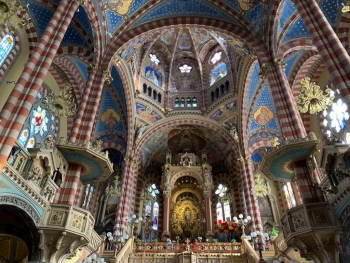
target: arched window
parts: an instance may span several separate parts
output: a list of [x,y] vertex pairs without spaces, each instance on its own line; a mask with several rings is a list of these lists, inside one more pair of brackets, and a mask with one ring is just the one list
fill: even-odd
[[225,92],[225,86],[222,84],[220,87],[221,94],[224,94]]
[[197,99],[198,98],[194,97],[192,99],[192,107],[197,107],[198,103],[197,105]]
[[228,92],[230,88],[229,81],[226,81],[225,84],[225,88],[226,92]]
[[213,84],[227,75],[227,71],[226,64],[224,63],[220,63],[214,67],[210,73],[210,85],[214,85]]
[[47,143],[47,139],[56,137],[56,127],[59,123],[56,123],[58,119],[44,108],[42,105],[42,100],[45,94],[51,93],[51,90],[48,88],[43,86],[38,93],[34,101],[31,111],[28,116],[19,135],[18,140],[24,147],[29,148],[34,148],[37,143],[41,143],[43,144]]
[[215,94],[213,90],[211,93],[211,101],[214,101],[215,98]]
[[155,54],[150,53],[149,56],[151,61],[157,65],[161,62],[160,61]]
[[215,93],[215,98],[219,98],[220,93],[219,92],[219,88],[216,88]]
[[174,107],[179,107],[179,99],[177,98],[175,98]]
[[282,188],[283,191],[287,202],[288,208],[289,209],[296,206],[296,201],[291,184],[292,183],[288,182],[284,184]]
[[162,98],[162,96],[159,92],[158,94],[158,102],[161,102]]
[[158,190],[156,185],[154,184],[150,184],[145,190],[144,196],[143,199],[144,199],[146,203],[145,208],[145,212],[144,212],[146,219],[147,217],[149,222],[147,223],[150,225],[145,227],[147,228],[143,228],[143,240],[151,242],[153,239],[157,237],[158,228],[159,210],[159,204],[157,201],[157,195],[159,195],[159,190]]
[[82,204],[82,208],[87,209],[85,210],[89,210],[90,206],[91,197],[92,197],[94,190],[94,185],[92,184],[87,184],[85,190],[85,195],[84,200]]
[[5,61],[6,60],[8,56],[11,52],[14,46],[14,37],[10,34],[6,34],[4,38],[1,40],[0,45],[0,66],[2,66]]
[[148,96],[152,96],[152,91],[151,87],[148,87]]
[[145,84],[143,84],[143,93],[145,93],[146,95],[147,91],[147,85]]
[[210,59],[211,64],[215,65],[213,64],[215,64],[221,59],[222,53],[221,51],[214,53]]
[[189,96],[186,100],[187,103],[186,104],[187,107],[191,107],[192,105],[191,97],[190,99]]
[[181,98],[180,105],[180,107],[185,107],[185,98]]
[[156,101],[157,97],[157,93],[154,89],[153,92],[153,99],[155,99]]
[[219,184],[217,189],[214,194],[216,194],[218,199],[217,208],[217,223],[220,224],[225,221],[231,221],[231,215],[230,200],[232,200],[231,196],[228,189],[225,185],[221,184]]

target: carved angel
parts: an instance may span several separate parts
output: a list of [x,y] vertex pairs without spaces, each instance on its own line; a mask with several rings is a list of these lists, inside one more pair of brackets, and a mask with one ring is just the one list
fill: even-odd
[[238,140],[238,131],[237,126],[233,123],[229,124],[225,123],[220,124],[227,129],[232,137],[235,141]]

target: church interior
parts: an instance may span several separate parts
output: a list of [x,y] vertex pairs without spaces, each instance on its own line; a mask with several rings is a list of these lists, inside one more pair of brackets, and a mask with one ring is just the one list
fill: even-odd
[[247,263],[256,262],[279,263],[350,263],[350,107],[350,2],[343,0],[11,0],[0,0],[0,263],[127,263]]

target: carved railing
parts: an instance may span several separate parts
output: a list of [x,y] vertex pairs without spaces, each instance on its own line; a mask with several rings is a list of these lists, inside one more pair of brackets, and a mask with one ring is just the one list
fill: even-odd
[[275,250],[277,254],[282,253],[282,254],[285,253],[288,248],[288,245],[286,244],[284,236],[282,231],[280,231],[275,239],[272,240],[273,245],[274,243]]
[[129,238],[127,242],[124,245],[118,252],[119,253],[115,255],[115,257],[110,260],[110,263],[126,263],[129,261],[129,257],[132,252],[133,252],[134,244],[134,240],[133,238]]
[[92,251],[96,251],[103,240],[93,229],[95,220],[89,211],[74,206],[61,204],[51,204],[51,205],[38,228],[40,236],[40,240],[39,249],[41,250],[42,260],[49,262],[58,262],[64,258],[69,258],[74,256],[77,249],[87,245]]
[[259,257],[257,253],[253,247],[251,246],[250,242],[249,242],[245,239],[243,239],[242,242],[244,249],[245,255],[246,253],[247,261],[250,263],[258,263],[259,261]]
[[304,204],[291,209],[287,210],[285,214],[281,219],[283,232],[286,244],[291,247],[300,251],[300,255],[308,260],[315,260],[319,262],[337,262],[336,258],[338,257],[339,251],[341,227],[335,215],[333,207],[327,202],[323,202],[321,203],[314,203]]
[[241,243],[209,243],[207,242],[195,244],[177,243],[175,242],[171,244],[164,242],[152,243],[142,242],[136,245],[135,252],[150,252],[157,253],[161,252],[176,253],[181,253],[186,251],[199,253],[203,252],[220,253],[229,253],[235,255],[241,255],[243,252],[243,248]]

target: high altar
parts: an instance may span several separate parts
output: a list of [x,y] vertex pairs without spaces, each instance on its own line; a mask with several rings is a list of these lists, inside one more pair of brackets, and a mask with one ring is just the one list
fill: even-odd
[[164,198],[164,219],[162,239],[170,237],[174,240],[177,235],[181,238],[196,238],[199,236],[205,237],[210,240],[213,238],[212,223],[211,198],[212,192],[214,187],[212,182],[212,176],[211,172],[212,168],[207,162],[207,155],[203,153],[201,157],[199,157],[193,153],[180,153],[173,156],[169,151],[166,156],[166,163],[163,167],[162,182],[162,187]]

